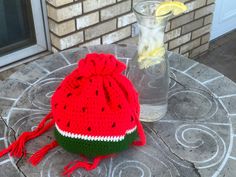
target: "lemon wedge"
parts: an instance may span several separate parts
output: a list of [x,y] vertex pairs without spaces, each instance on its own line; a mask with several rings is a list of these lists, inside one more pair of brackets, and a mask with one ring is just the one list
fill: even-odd
[[164,58],[163,58],[165,54],[165,48],[163,47],[158,47],[150,51],[145,51],[139,54],[138,60],[139,62],[140,69],[147,68],[153,65],[160,63]]
[[139,55],[139,61],[150,58],[155,57],[163,57],[165,53],[165,48],[163,47],[159,47],[157,48],[153,49],[155,50],[143,52]]
[[166,2],[161,2],[160,5],[157,6],[155,13],[156,16],[160,16],[170,13],[171,11],[174,16],[179,15],[182,13],[183,13],[187,10],[187,6],[182,3],[183,2],[175,1],[164,1]]

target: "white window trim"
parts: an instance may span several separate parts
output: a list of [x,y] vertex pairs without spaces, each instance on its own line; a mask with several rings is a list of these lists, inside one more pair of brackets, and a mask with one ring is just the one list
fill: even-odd
[[41,0],[31,0],[33,17],[36,39],[36,44],[26,48],[22,49],[0,57],[0,67],[4,66],[11,63],[18,61],[31,56],[47,50],[51,48],[50,46],[49,39],[49,33],[47,19],[46,7],[46,3],[45,0],[39,1]]

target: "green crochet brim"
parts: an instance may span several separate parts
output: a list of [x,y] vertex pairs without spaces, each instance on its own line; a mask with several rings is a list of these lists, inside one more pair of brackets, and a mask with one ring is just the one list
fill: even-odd
[[115,153],[128,149],[129,145],[138,137],[137,130],[132,133],[125,136],[124,140],[117,142],[113,142],[95,141],[91,141],[78,139],[66,137],[62,136],[57,130],[56,127],[54,133],[57,141],[59,145],[69,152],[81,154],[91,158],[98,156],[111,154]]

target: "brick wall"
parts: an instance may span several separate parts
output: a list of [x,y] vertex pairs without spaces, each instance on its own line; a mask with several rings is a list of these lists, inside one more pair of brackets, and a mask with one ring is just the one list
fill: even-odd
[[[138,31],[135,17],[132,11],[132,6],[140,0],[47,0],[47,4],[49,23],[50,34],[53,51],[58,51],[74,47],[87,45],[108,44],[117,42],[137,35]],[[208,49],[209,45],[210,30],[214,8],[214,0],[182,0],[180,1],[185,2],[189,9],[186,14],[172,18],[167,25],[165,39],[166,45],[168,49],[185,55],[190,57],[194,57],[202,53]]]

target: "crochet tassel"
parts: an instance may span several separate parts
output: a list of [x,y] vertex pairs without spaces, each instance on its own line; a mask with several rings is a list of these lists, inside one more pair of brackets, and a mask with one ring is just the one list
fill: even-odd
[[58,143],[55,141],[53,141],[53,142],[45,146],[41,149],[35,153],[29,158],[29,162],[34,166],[38,165],[46,154],[52,149],[58,146]]
[[140,121],[137,121],[137,131],[138,129],[139,140],[133,142],[133,145],[140,146],[142,146],[146,144],[146,138],[142,125]]
[[[1,157],[6,154],[10,152],[10,155],[18,158],[23,157],[21,156],[26,155],[25,145],[28,141],[41,135],[42,134],[54,125],[54,121],[53,121],[51,113],[49,113],[40,123],[37,128],[33,131],[29,132],[25,132],[20,135],[17,140],[12,143],[8,148],[4,149],[0,152],[0,157]],[[49,120],[50,120],[48,123],[46,122]]]
[[[63,175],[67,175],[69,177],[73,174],[73,172],[79,168],[83,168],[87,170],[92,170],[94,169],[99,165],[100,161],[106,158],[111,157],[111,155],[106,155],[108,156],[102,156],[96,157],[93,162],[93,163],[88,162],[74,161],[70,162],[68,165],[64,167],[64,170]],[[76,163],[73,165],[71,164]]]

